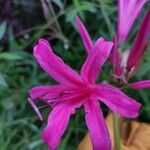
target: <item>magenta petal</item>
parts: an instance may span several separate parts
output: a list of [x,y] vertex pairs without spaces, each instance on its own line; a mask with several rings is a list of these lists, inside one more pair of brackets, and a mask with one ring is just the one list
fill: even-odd
[[48,104],[48,106],[52,107],[53,105],[53,104],[57,103],[57,98],[61,98],[60,97],[62,94],[66,89],[66,87],[60,85],[56,85],[54,86],[40,86],[34,87],[29,91],[30,97],[28,98],[28,102],[29,102],[33,109],[36,113],[41,121],[43,120],[42,116],[38,108],[35,103],[38,101],[36,100],[41,100]]
[[143,56],[147,46],[148,42],[148,38],[150,34],[150,10],[145,17],[141,25],[140,26],[135,39],[130,51],[130,52],[127,63],[127,66],[130,70],[133,67],[137,67],[139,64]]
[[48,41],[42,38],[40,40],[39,38],[38,47],[38,48],[42,50],[42,51],[46,50],[47,51],[51,51],[52,53],[52,49]]
[[140,12],[143,6],[146,2],[148,0],[118,0],[119,4],[119,16],[118,29],[118,33],[119,41],[125,41],[129,32],[130,32],[130,30],[135,20],[138,16],[138,15]]
[[89,54],[85,62],[82,67],[81,71],[81,75],[84,80],[90,82],[90,83],[94,83],[96,79],[99,74],[101,68],[105,62],[108,57],[113,45],[113,43],[111,42],[104,41],[104,39],[103,38],[99,38],[96,42],[92,49],[92,50]]
[[[67,89],[66,87],[59,85],[55,85],[53,86],[41,86],[33,87],[29,92],[30,96],[33,100],[40,99],[44,99],[42,98],[46,96],[49,95],[49,99],[54,99],[52,98],[57,97]],[[51,97],[50,95],[51,93]]]
[[150,80],[145,80],[141,81],[135,82],[131,84],[130,83],[131,88],[136,89],[137,90],[146,88],[150,88]]
[[118,40],[115,36],[113,39],[114,45],[110,53],[110,62],[113,66],[113,73],[118,76],[121,76],[122,75],[123,71],[121,64],[121,60],[122,58],[120,52],[119,54],[118,44]]
[[75,110],[75,108],[70,108],[70,106],[63,104],[59,104],[57,105],[56,105],[50,114],[48,118],[48,122],[46,127],[45,128],[42,134],[42,137],[45,143],[48,144],[49,148],[49,150],[53,150],[57,148],[57,147],[60,143],[61,142],[61,138],[64,132],[67,127],[70,117],[71,114],[74,114]]
[[88,53],[91,51],[93,44],[91,39],[84,25],[81,21],[79,17],[77,15],[75,18],[76,24],[77,26],[81,37],[84,45],[87,52]]
[[65,64],[61,58],[57,56],[53,53],[51,48],[47,48],[51,46],[47,44],[49,43],[48,42],[42,39],[43,40],[39,40],[39,44],[34,47],[34,55],[41,67],[52,77],[57,81],[62,84],[66,86],[78,86],[83,84],[83,83],[80,77],[75,71]]
[[103,114],[98,104],[98,102],[90,100],[84,104],[86,114],[85,119],[86,117],[86,121],[87,127],[88,127],[92,142],[93,148],[93,150],[110,150],[111,148],[111,144],[108,130],[104,119]]
[[112,111],[120,113],[121,115],[129,118],[133,118],[137,117],[139,113],[138,112],[141,106],[141,104],[137,102],[133,99],[124,94],[123,92],[116,88],[110,85],[106,84],[101,84],[97,87],[96,96],[96,97],[107,105]]

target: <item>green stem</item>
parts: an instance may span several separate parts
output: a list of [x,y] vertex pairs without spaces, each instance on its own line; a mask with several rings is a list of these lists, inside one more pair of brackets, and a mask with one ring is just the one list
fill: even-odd
[[120,137],[120,118],[118,114],[114,112],[113,115],[113,122],[114,136],[116,150],[121,150]]

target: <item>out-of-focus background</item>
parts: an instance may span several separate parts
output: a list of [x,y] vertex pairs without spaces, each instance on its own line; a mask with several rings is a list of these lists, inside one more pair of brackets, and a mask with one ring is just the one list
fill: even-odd
[[[83,20],[93,40],[101,36],[108,40],[112,40],[112,36],[115,32],[117,23],[117,2],[110,0],[33,0],[0,0],[0,150],[46,150],[47,148],[41,139],[40,134],[46,123],[47,117],[50,110],[42,104],[39,104],[40,110],[44,117],[44,121],[40,122],[38,118],[30,106],[27,101],[28,94],[28,90],[35,85],[47,85],[55,83],[37,64],[32,54],[33,48],[39,38],[43,37],[50,41],[56,54],[63,58],[65,62],[73,68],[79,70],[86,56],[81,40],[75,26],[74,17],[76,14]],[[62,140],[62,142],[58,149],[61,150],[74,150],[81,139],[87,131],[85,124],[83,110],[78,110],[76,115],[72,116],[69,126]],[[139,117],[139,121],[150,122],[150,90],[145,90],[136,91],[130,90],[126,91],[131,97],[136,99],[143,104]],[[148,48],[141,66],[136,75],[131,81],[150,78],[150,48]],[[127,41],[124,46],[127,50],[132,43],[139,24],[150,5],[146,4],[135,23]],[[110,76],[111,67],[109,63],[106,63],[104,67],[99,81],[105,80],[106,75]],[[108,111],[106,106],[102,105],[105,116]]]

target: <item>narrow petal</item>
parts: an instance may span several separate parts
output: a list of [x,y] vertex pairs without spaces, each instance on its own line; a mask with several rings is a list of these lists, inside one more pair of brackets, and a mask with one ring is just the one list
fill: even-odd
[[113,45],[113,43],[112,42],[108,42],[104,41],[104,39],[103,38],[99,38],[96,42],[92,49],[92,50],[89,54],[85,62],[82,67],[81,71],[81,75],[84,80],[90,82],[90,83],[94,83],[98,75],[101,68],[105,62],[108,57]]
[[87,127],[88,127],[92,142],[93,148],[93,150],[110,150],[111,148],[111,144],[108,130],[106,125],[105,122],[102,111],[101,110],[99,107],[98,102],[89,100],[89,101],[84,104],[86,114],[85,116]]
[[150,88],[150,80],[145,80],[136,82],[130,84],[131,88],[136,89],[137,90],[146,88]]
[[119,41],[125,41],[131,28],[132,27],[134,22],[135,22],[135,20],[138,16],[138,15],[140,12],[142,8],[146,2],[148,0],[118,0],[119,6],[119,13],[118,30],[118,35]]
[[141,104],[137,102],[133,99],[124,94],[123,92],[116,88],[110,85],[106,84],[101,84],[99,85],[98,85],[96,93],[96,97],[107,105],[112,111],[120,113],[121,115],[129,118],[134,118],[138,116],[138,112],[141,106]]
[[47,41],[45,42],[46,41],[42,39],[42,41],[40,38],[38,45],[37,44],[34,48],[34,55],[41,67],[52,77],[57,81],[62,84],[66,86],[78,86],[83,84],[83,83],[80,77],[75,71],[65,64],[61,58],[57,56],[53,53],[51,48],[47,48],[50,47],[50,46]]
[[[49,99],[53,99],[55,97],[60,97],[58,96],[62,94],[60,93],[63,93],[67,88],[63,86],[59,85],[55,85],[53,86],[41,86],[33,87],[29,92],[30,96],[33,100],[42,99],[43,99],[43,97],[49,94]],[[51,93],[51,97],[50,95]]]
[[[40,86],[34,87],[28,92],[30,93],[30,97],[34,103],[38,100],[41,100],[47,104],[48,106],[53,107],[52,103],[53,105],[57,104],[61,102],[68,102],[69,106],[70,105],[76,104],[80,102],[88,96],[90,95],[91,90],[87,88],[88,89],[76,88],[69,88],[59,85],[55,85],[53,86]],[[34,107],[33,104],[32,107]]]
[[110,62],[113,66],[113,73],[118,76],[121,76],[123,72],[123,70],[121,64],[121,54],[119,53],[118,46],[118,40],[115,36],[113,39],[114,44],[112,49],[110,53]]
[[140,63],[141,60],[144,55],[148,42],[148,38],[150,35],[150,10],[145,17],[141,25],[140,26],[135,39],[131,48],[127,63],[127,68],[130,69],[133,67],[137,67]]
[[36,113],[38,117],[42,122],[43,118],[40,112],[40,111],[36,105],[36,102],[39,100],[41,100],[47,104],[48,106],[53,107],[53,104],[57,103],[58,101],[57,99],[61,97],[64,92],[65,94],[66,88],[66,87],[60,85],[57,85],[53,86],[40,86],[34,87],[30,90],[29,91],[30,97],[28,98],[28,102],[29,102],[33,109]]
[[56,105],[50,114],[48,118],[48,122],[47,125],[44,130],[42,134],[42,137],[45,143],[48,145],[49,149],[49,150],[53,150],[57,148],[57,147],[60,143],[61,142],[61,138],[64,132],[67,127],[71,114],[74,114],[75,112],[75,108],[68,106],[70,105],[66,105],[64,103]]
[[28,98],[28,102],[29,102],[33,109],[36,113],[38,117],[42,122],[43,120],[43,118],[38,108],[35,104],[31,98]]
[[87,52],[88,53],[91,51],[93,44],[91,39],[87,31],[85,26],[84,25],[81,21],[79,17],[77,15],[75,18],[76,24],[77,26],[81,37],[84,45]]

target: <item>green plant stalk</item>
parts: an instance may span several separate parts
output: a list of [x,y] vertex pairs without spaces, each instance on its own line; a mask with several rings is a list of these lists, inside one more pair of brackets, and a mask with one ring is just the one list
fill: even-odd
[[114,138],[116,150],[121,150],[120,137],[120,116],[116,113],[114,111],[113,116],[113,124]]

